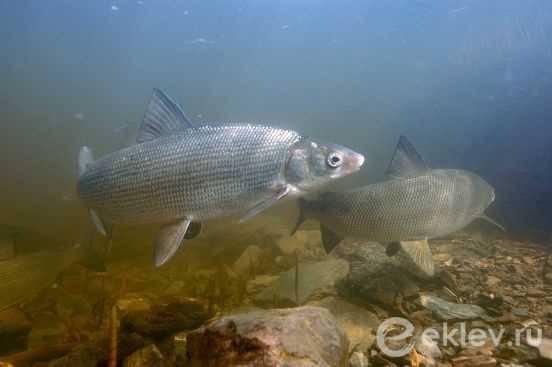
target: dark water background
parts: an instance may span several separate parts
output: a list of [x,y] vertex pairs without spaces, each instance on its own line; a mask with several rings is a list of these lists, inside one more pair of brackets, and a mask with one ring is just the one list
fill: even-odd
[[74,195],[79,147],[89,145],[97,157],[129,144],[154,86],[163,89],[183,105],[185,112],[196,121],[236,121],[259,122],[293,128],[309,135],[346,145],[366,154],[367,160],[362,173],[341,183],[345,187],[380,181],[400,133],[408,135],[432,167],[472,169],[496,187],[497,199],[489,213],[509,228],[511,234],[547,239],[552,231],[552,2],[545,0],[509,0],[465,1],[453,0],[293,1],[227,0],[215,1],[137,0],[87,1],[0,1],[0,100],[1,118],[0,151],[0,223],[23,226],[53,236],[72,238],[86,227],[85,211]]

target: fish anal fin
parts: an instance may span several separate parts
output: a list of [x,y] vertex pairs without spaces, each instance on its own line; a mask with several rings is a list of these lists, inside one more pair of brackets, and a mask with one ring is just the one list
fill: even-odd
[[147,141],[156,139],[162,136],[170,135],[177,131],[183,130],[193,127],[192,123],[184,113],[179,105],[170,98],[169,96],[159,89],[154,89],[153,94],[147,107],[144,116],[143,121],[140,127],[136,141],[140,143]]
[[328,255],[341,241],[343,239],[341,238],[327,227],[323,225],[320,226],[323,247]]
[[191,222],[190,218],[182,220],[182,221],[165,225],[161,227],[155,239],[154,246],[154,266],[159,267],[166,263],[176,252],[181,245],[185,237]]
[[392,159],[386,172],[387,175],[394,178],[406,178],[419,176],[424,174],[431,169],[425,162],[409,140],[404,136],[400,136]]
[[492,224],[500,229],[504,232],[506,232],[506,231],[505,227],[500,224],[491,218],[484,214],[483,214],[478,217]]
[[99,233],[100,233],[104,236],[107,236],[107,232],[105,228],[105,226],[103,222],[100,218],[97,212],[93,209],[89,209],[89,213],[91,220],[95,226]]
[[244,223],[260,213],[271,207],[289,194],[291,190],[289,186],[284,186],[276,192],[273,196],[266,200],[259,203],[248,210],[246,212],[240,219],[239,223]]
[[433,262],[431,250],[427,241],[427,239],[422,240],[408,241],[400,241],[401,248],[407,256],[417,267],[423,274],[429,277],[434,276],[435,272],[434,262]]

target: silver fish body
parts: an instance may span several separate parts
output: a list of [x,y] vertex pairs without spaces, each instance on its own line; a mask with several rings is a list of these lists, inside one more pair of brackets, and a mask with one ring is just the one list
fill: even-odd
[[388,254],[392,255],[401,250],[401,256],[406,255],[405,259],[425,276],[434,276],[434,267],[431,252],[427,239],[450,234],[464,227],[478,217],[499,225],[484,215],[484,211],[495,199],[494,189],[480,177],[468,171],[449,169],[430,169],[406,137],[401,136],[387,172],[392,179],[387,181],[358,188],[351,191],[324,193],[315,201],[301,200],[301,212],[296,228],[307,218],[316,218],[320,223],[323,245],[328,253],[345,237],[389,243]]
[[285,170],[291,147],[302,139],[297,133],[289,130],[250,125],[230,126],[205,126],[187,129],[168,136],[138,144],[113,153],[89,164],[86,171],[78,180],[77,189],[79,195],[89,207],[96,209],[102,218],[113,223],[161,223],[185,217],[200,220],[237,213],[273,195],[274,189],[286,183]]
[[347,192],[323,193],[318,201],[305,204],[308,216],[317,218],[323,225],[342,237],[350,237],[384,242],[433,238],[450,234],[466,226],[475,219],[484,215],[484,210],[494,201],[494,189],[480,177],[468,171],[446,169],[442,170],[432,170],[422,175],[409,178],[392,180],[370,185]]
[[154,90],[138,135],[137,144],[94,161],[89,148],[83,147],[79,155],[79,178],[77,184],[78,195],[89,208],[91,219],[101,233],[106,234],[104,222],[131,224],[159,223],[164,224],[155,239],[154,262],[158,267],[172,257],[185,238],[192,238],[198,234],[203,220],[239,214],[243,222],[288,197],[299,197],[313,191],[334,180],[360,170],[364,160],[363,156],[347,148],[306,138],[291,130],[251,124],[214,125],[194,126],[176,103],[160,90]]

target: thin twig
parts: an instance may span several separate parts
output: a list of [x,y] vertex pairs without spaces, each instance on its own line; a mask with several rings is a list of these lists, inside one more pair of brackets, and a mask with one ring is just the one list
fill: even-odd
[[111,337],[109,362],[108,367],[117,367],[117,356],[118,334],[118,326],[119,326],[118,322],[117,305],[113,304],[111,311],[111,323],[110,327],[111,333]]

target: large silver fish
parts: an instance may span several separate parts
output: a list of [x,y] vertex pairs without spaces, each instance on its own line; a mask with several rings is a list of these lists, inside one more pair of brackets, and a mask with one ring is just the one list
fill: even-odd
[[302,136],[295,131],[265,126],[245,124],[193,126],[179,106],[160,90],[155,90],[146,111],[136,144],[93,161],[89,148],[83,147],[79,158],[80,174],[77,186],[78,195],[90,209],[91,217],[100,231],[105,234],[103,222],[135,224],[158,223],[164,224],[155,240],[154,261],[156,266],[162,265],[175,253],[184,238],[190,238],[198,233],[201,221],[213,218],[239,214],[243,222],[286,197],[298,197],[317,190],[329,182],[357,171],[363,164],[364,156],[344,147],[320,142]]
[[[321,194],[316,201],[301,200],[302,211],[296,229],[307,218],[314,218],[320,221],[324,246],[329,252],[345,237],[391,243],[401,240],[400,246],[426,274],[432,275],[434,271],[430,248],[427,243],[427,239],[446,235],[461,229],[477,218],[483,218],[497,224],[485,215],[484,211],[495,199],[494,189],[482,178],[471,172],[452,169],[430,169],[412,145],[405,137],[401,136],[387,173],[394,179],[344,192],[330,192]],[[393,253],[395,245],[389,248]]]

